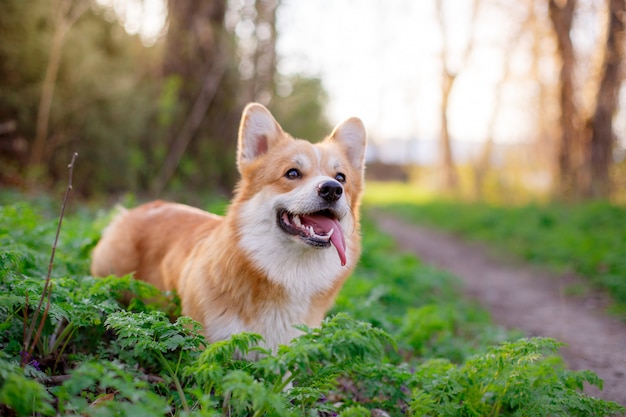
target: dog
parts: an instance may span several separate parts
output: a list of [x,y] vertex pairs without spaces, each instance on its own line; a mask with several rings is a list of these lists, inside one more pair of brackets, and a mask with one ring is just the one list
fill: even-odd
[[265,347],[273,350],[301,334],[293,325],[319,326],[343,284],[356,266],[361,251],[359,215],[360,201],[364,186],[364,159],[366,144],[366,131],[360,118],[350,118],[336,126],[328,137],[316,144],[294,138],[285,132],[267,109],[260,104],[250,103],[243,111],[238,134],[237,165],[240,176],[232,202],[223,217],[181,204],[155,201],[118,214],[106,228],[92,255],[91,271],[93,276],[122,276],[133,273],[136,278],[149,282],[163,291],[176,290],[181,300],[182,313],[201,323],[208,342],[227,339],[233,334],[244,332],[258,333],[263,337]]

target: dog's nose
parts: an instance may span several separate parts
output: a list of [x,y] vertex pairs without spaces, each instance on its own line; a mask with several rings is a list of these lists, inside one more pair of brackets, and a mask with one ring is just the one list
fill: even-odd
[[318,184],[318,195],[322,198],[328,202],[332,202],[336,201],[340,198],[343,193],[343,189],[342,185],[338,182],[333,180],[329,180]]

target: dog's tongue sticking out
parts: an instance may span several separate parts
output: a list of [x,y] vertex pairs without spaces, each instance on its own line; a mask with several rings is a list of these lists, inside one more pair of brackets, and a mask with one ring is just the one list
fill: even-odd
[[316,234],[325,235],[330,235],[330,240],[337,251],[342,266],[346,266],[345,239],[341,227],[338,220],[330,218],[326,216],[317,214],[312,214],[310,215],[304,215],[300,217],[303,225],[314,227],[313,228]]

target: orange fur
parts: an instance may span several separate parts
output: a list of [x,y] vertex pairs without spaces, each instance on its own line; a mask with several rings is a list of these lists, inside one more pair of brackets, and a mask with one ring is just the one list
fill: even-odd
[[[209,341],[224,339],[234,332],[249,331],[260,333],[270,348],[286,343],[299,333],[292,328],[295,324],[319,325],[344,282],[352,271],[360,255],[359,206],[363,183],[363,159],[366,135],[359,119],[351,119],[338,126],[332,134],[321,143],[314,145],[306,141],[294,139],[283,131],[265,108],[257,104],[250,104],[243,113],[239,136],[238,165],[241,176],[234,199],[225,217],[221,217],[184,205],[155,201],[119,214],[105,230],[102,238],[94,250],[91,269],[94,276],[123,275],[131,273],[163,290],[176,290],[181,298],[183,313],[202,323]],[[346,243],[346,265],[341,267],[333,246],[319,247],[306,243],[299,236],[286,233],[278,226],[276,206],[281,204],[290,210],[292,204],[319,204],[319,181],[332,181],[339,171],[346,177],[341,198],[335,204],[342,217],[337,219]],[[296,180],[288,178],[284,173],[293,168],[298,169],[302,176]],[[262,256],[253,248],[267,249],[270,256]]]

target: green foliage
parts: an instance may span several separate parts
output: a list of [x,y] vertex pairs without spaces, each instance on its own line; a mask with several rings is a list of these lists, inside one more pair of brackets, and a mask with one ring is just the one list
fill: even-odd
[[365,221],[363,261],[344,289],[333,312],[318,328],[300,327],[302,335],[273,353],[264,348],[260,335],[242,333],[222,342],[206,343],[198,323],[186,317],[170,318],[149,301],[167,306],[168,300],[152,287],[127,277],[94,279],[87,274],[88,252],[97,237],[91,218],[82,212],[65,219],[58,251],[60,267],[53,270],[50,313],[43,324],[40,344],[21,368],[24,321],[32,320],[33,305],[41,294],[55,222],[43,219],[34,207],[23,203],[0,207],[3,221],[0,230],[0,411],[9,415],[117,416],[121,415],[242,416],[301,416],[322,415],[365,416],[382,411],[392,415],[475,416],[609,416],[625,411],[620,406],[583,395],[582,384],[602,385],[593,373],[565,371],[559,359],[552,356],[560,344],[549,339],[519,339],[493,326],[484,312],[459,298],[457,279],[425,266],[409,256],[397,254],[390,240]]
[[170,410],[166,399],[151,391],[150,386],[147,381],[143,381],[124,369],[124,365],[116,362],[98,361],[83,362],[77,369],[71,371],[71,378],[64,382],[61,386],[51,389],[59,401],[59,411],[62,415],[101,416],[163,415]]
[[43,415],[54,415],[54,409],[51,404],[52,397],[41,384],[26,375],[30,369],[22,369],[17,364],[13,363],[5,352],[0,351],[0,405],[4,404],[8,407],[14,410],[17,415],[32,415],[36,413]]
[[413,221],[429,223],[474,239],[488,242],[499,248],[529,261],[564,270],[571,270],[591,279],[592,283],[609,291],[622,310],[626,310],[626,260],[622,249],[626,244],[626,208],[599,202],[571,205],[531,205],[516,207],[500,207],[483,204],[470,204],[447,202],[432,202],[417,204],[398,204],[389,208]]
[[125,311],[119,311],[109,315],[105,322],[105,326],[116,331],[118,342],[124,348],[132,348],[135,355],[139,357],[146,354],[145,350],[162,354],[179,349],[183,351],[193,350],[204,344],[201,332],[201,325],[187,317],[179,317],[175,323],[171,323],[165,313],[157,311],[146,313],[142,312],[136,313]]
[[418,367],[415,372],[415,387],[410,407],[412,415],[447,416],[499,416],[503,415],[522,416],[590,416],[619,413],[623,411],[617,404],[605,404],[600,411],[597,407],[598,403],[580,394],[584,381],[595,385],[602,384],[591,372],[574,372],[562,369],[559,362],[545,357],[556,352],[560,344],[551,339],[524,339],[490,348],[485,354],[477,355],[458,367],[445,360],[431,360]]
[[[243,334],[234,336],[231,340],[218,342],[208,346],[197,362],[185,370],[185,375],[192,377],[203,393],[212,392],[218,397],[213,400],[218,403],[228,398],[231,413],[238,415],[260,414],[267,412],[271,415],[292,415],[300,410],[314,411],[338,410],[331,404],[319,401],[337,389],[339,377],[351,379],[361,377],[373,382],[372,376],[384,359],[386,346],[392,345],[393,341],[385,332],[366,323],[355,321],[343,312],[324,321],[320,328],[301,327],[303,334],[289,345],[280,346],[276,355],[258,347],[259,335]],[[235,358],[252,352],[263,353],[256,362],[251,362]],[[356,400],[346,391],[344,401],[351,402]]]

